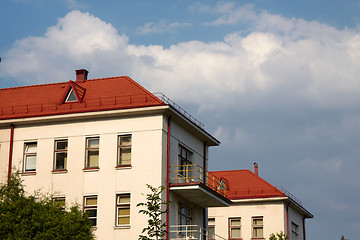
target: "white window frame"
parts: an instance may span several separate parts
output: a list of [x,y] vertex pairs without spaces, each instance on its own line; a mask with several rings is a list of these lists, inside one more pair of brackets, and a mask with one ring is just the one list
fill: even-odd
[[[36,171],[37,153],[38,150],[37,149],[38,146],[37,141],[32,141],[30,142],[26,142],[24,143],[24,147],[23,168],[23,172],[34,172]],[[29,168],[29,170],[27,166],[28,164],[28,160],[31,158],[29,157],[34,157],[34,163],[35,167],[33,168]],[[28,152],[29,146],[35,144],[36,146],[36,151],[34,152]]]
[[[95,216],[90,215],[90,214],[88,215],[91,222],[92,222],[92,226],[95,227],[97,226],[97,217],[98,197],[97,195],[92,195],[90,196],[84,196],[84,212],[88,211],[89,213],[91,212],[95,212]],[[87,204],[87,199],[96,199],[96,205]]]
[[[132,134],[124,134],[122,135],[118,135],[118,141],[117,146],[118,150],[117,161],[117,167],[127,167],[131,166],[132,156]],[[128,160],[127,159],[123,160],[121,157],[121,151],[124,149],[130,149],[130,156],[129,163],[125,163],[123,162]],[[122,138],[127,138],[130,137],[130,144],[122,144]]]
[[[252,239],[265,239],[264,236],[264,217],[262,216],[254,216],[256,217],[252,217]],[[254,230],[257,229],[262,229],[262,236],[254,236]],[[255,225],[254,220],[259,220],[257,219],[261,219],[263,224],[256,224]]]
[[[241,217],[232,217],[228,218],[229,239],[242,239],[241,222]],[[232,229],[238,229],[240,233],[240,237],[234,237],[232,234]],[[236,221],[240,221],[240,224],[238,225],[232,225],[233,220],[234,222]]]
[[[67,169],[67,165],[68,147],[68,139],[58,139],[54,141],[54,166],[53,170],[56,171],[66,170]],[[58,154],[65,154],[64,165],[64,167],[62,168],[57,168],[58,156]],[[66,148],[64,149],[57,149],[57,143],[59,143],[60,142],[66,142]]]
[[[95,169],[99,168],[100,156],[100,138],[99,136],[95,136],[93,137],[87,137],[86,140],[86,147],[85,165],[85,169]],[[93,152],[96,151],[98,152],[97,157],[98,155],[97,165],[92,166],[88,166],[90,165],[89,158],[90,157],[89,152]],[[96,147],[89,147],[89,141],[98,139],[98,146]]]
[[[129,193],[122,193],[116,195],[116,226],[129,226],[131,221],[130,211],[131,207],[130,203],[131,201],[131,194]],[[128,209],[129,211],[129,215],[119,215],[119,210],[121,209]],[[128,218],[129,220],[129,222],[125,224],[120,224],[119,222],[119,218]],[[121,197],[125,197],[129,199],[129,202],[122,202],[120,201]]]

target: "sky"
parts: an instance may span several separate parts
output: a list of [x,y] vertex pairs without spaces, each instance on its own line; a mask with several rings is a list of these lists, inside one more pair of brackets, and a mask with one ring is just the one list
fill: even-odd
[[0,15],[0,88],[55,82],[68,81],[75,78],[75,69],[86,68],[89,72],[89,78],[97,78],[127,75],[152,92],[161,92],[180,105],[204,124],[206,130],[221,141],[221,145],[210,150],[209,170],[253,169],[253,163],[257,162],[259,166],[259,175],[272,184],[284,187],[303,202],[303,206],[315,216],[307,222],[307,239],[326,240],[338,240],[342,235],[351,240],[360,239],[360,176],[360,52],[360,0],[305,0],[301,1],[269,0],[208,1],[184,0],[102,0],[1,0]]

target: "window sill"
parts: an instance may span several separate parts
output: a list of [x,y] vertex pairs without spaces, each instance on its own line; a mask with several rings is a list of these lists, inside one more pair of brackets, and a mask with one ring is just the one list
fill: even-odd
[[63,174],[68,172],[69,171],[65,169],[63,170],[53,170],[52,173],[55,174]]
[[22,172],[21,175],[36,175],[36,171],[28,171],[26,172]]
[[129,229],[132,227],[129,225],[122,225],[118,226],[114,226],[115,231],[117,229]]
[[116,166],[117,171],[118,170],[125,169],[130,169],[133,167],[130,165],[118,165],[120,166]]
[[86,172],[93,172],[98,171],[101,169],[98,167],[95,167],[91,168],[84,168],[83,171]]

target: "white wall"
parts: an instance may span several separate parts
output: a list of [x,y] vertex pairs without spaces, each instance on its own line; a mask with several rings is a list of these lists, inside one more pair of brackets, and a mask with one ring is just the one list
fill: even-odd
[[267,240],[271,233],[274,233],[282,231],[286,231],[286,223],[284,220],[284,203],[280,202],[259,202],[255,203],[234,203],[229,207],[225,207],[209,208],[208,211],[209,218],[215,218],[215,234],[216,234],[225,238],[229,238],[228,227],[228,219],[241,217],[241,226],[242,238],[245,240],[250,240],[252,236],[252,217],[263,216],[264,224],[264,236]]

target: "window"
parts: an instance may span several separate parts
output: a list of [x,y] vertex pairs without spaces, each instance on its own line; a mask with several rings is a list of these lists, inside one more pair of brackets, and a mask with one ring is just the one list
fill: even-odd
[[229,218],[229,238],[232,239],[241,239],[241,218]]
[[252,220],[252,238],[255,239],[262,239],[263,237],[263,217],[253,217]]
[[296,224],[292,222],[291,225],[291,236],[292,234],[291,240],[299,240],[299,226]]
[[97,196],[88,196],[84,197],[84,210],[88,215],[89,218],[92,223],[92,226],[96,226],[97,224]]
[[192,223],[192,209],[186,205],[180,202],[179,201],[178,214],[178,219],[179,225],[191,225]]
[[37,149],[37,142],[28,142],[30,143],[25,143],[24,150],[24,172],[27,172],[36,171],[36,167]]
[[98,168],[99,166],[99,137],[93,137],[91,138],[87,138],[86,141],[86,163],[85,167],[88,168]]
[[65,209],[65,197],[54,197],[53,200],[64,212]]
[[116,225],[118,226],[125,225],[129,225],[130,223],[130,194],[119,194],[115,197],[117,198],[116,203],[116,215],[117,213],[116,221]]
[[120,135],[122,136],[118,136],[118,166],[130,166],[131,164],[131,154],[132,136],[130,135]]
[[211,240],[215,240],[215,218],[209,218],[208,221],[208,238],[206,239]]
[[179,173],[183,176],[187,178],[191,177],[190,173],[192,172],[188,170],[192,167],[188,165],[191,165],[192,163],[192,152],[191,152],[183,146],[179,145],[179,153],[178,158],[179,164]]
[[54,170],[64,170],[66,169],[67,161],[68,141],[69,140],[55,140],[55,157]]

